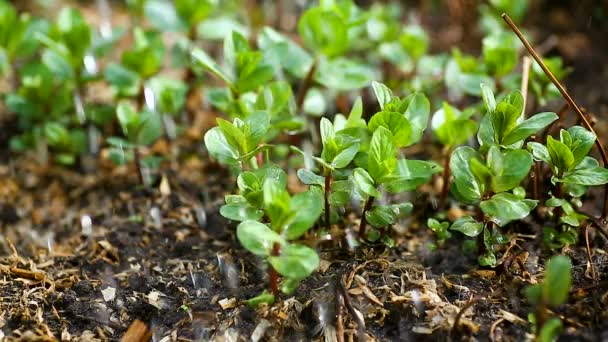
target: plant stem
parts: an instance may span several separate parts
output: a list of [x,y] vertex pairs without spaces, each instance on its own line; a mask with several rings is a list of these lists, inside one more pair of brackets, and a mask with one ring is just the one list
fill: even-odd
[[534,161],[532,165],[533,169],[531,174],[530,175],[531,180],[532,184],[532,195],[533,199],[540,200],[540,192],[539,188],[540,174],[540,164],[538,161]]
[[[191,66],[186,71],[185,78],[184,80],[188,89],[185,99],[187,104],[188,101],[196,92],[198,88],[196,81],[196,76]],[[198,34],[197,25],[193,25],[190,29],[188,34],[190,49],[194,48],[194,42]],[[189,119],[193,122],[194,118],[193,113],[188,112],[190,115]]]
[[[278,280],[279,276],[277,271],[269,264],[268,274],[269,276],[269,286],[272,294],[276,297],[279,295],[278,284]],[[279,256],[280,254],[280,246],[276,241],[273,245],[273,248],[271,252],[271,256]]]
[[442,176],[443,181],[441,194],[440,195],[440,204],[439,208],[444,209],[446,201],[450,186],[449,180],[450,178],[450,168],[449,168],[451,157],[452,148],[451,147],[446,150],[444,158],[444,168]]
[[360,219],[359,236],[361,238],[365,238],[366,228],[367,225],[366,214],[369,210],[371,210],[372,205],[375,198],[371,195],[367,200],[363,209],[362,214],[361,221]]
[[[592,126],[589,122],[580,108],[562,85],[552,73],[524,36],[517,26],[507,14],[503,12],[502,17],[518,37],[526,48],[542,69],[544,72],[556,87],[572,109],[576,112],[579,118],[584,124],[586,128],[594,134],[596,138],[595,142],[600,152],[603,162],[604,167],[608,167],[608,155],[599,137]],[[602,214],[603,221],[608,221],[608,182],[604,188],[604,202]]]
[[326,169],[325,174],[325,185],[324,194],[325,214],[325,218],[326,228],[328,232],[331,230],[330,215],[330,209],[329,196],[331,189],[331,171],[328,169]]
[[316,71],[317,65],[316,59],[311,66],[302,83],[298,91],[296,102],[297,109],[299,110],[301,109],[307,93],[311,87],[313,83],[314,75]]
[[141,166],[142,161],[141,158],[141,153],[140,148],[141,147],[137,146],[134,149],[134,161],[139,180],[142,185],[146,185],[145,182],[142,171]]

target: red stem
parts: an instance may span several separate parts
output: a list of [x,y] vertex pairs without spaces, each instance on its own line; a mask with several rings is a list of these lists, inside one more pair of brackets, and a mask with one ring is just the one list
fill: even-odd
[[373,204],[373,202],[375,198],[371,195],[366,202],[363,210],[362,213],[359,230],[359,237],[363,239],[365,238],[367,222],[366,219],[366,214],[371,208]]
[[331,190],[331,171],[327,170],[325,176],[325,189],[324,193],[325,211],[325,216],[326,228],[328,232],[331,230],[330,217],[330,211],[329,194]]
[[[269,279],[269,283],[270,289],[273,295],[276,297],[279,295],[278,282],[279,275],[277,271],[271,266],[273,265],[269,265],[269,271],[268,269]],[[274,243],[273,248],[271,254],[273,256],[279,256],[280,254],[280,246],[278,243]]]

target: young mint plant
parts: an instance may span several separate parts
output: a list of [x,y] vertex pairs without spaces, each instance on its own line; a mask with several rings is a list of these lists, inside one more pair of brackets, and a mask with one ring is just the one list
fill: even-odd
[[111,137],[106,140],[110,146],[110,159],[116,164],[121,165],[134,160],[140,180],[143,185],[149,185],[150,180],[145,172],[158,162],[154,157],[141,158],[141,149],[155,142],[162,134],[161,121],[159,116],[151,111],[145,110],[138,112],[134,106],[125,100],[118,103],[116,110],[116,116],[126,140],[118,137]]
[[215,158],[221,163],[243,169],[247,167],[255,169],[260,166],[256,158],[257,155],[267,149],[269,145],[265,144],[270,125],[270,118],[268,113],[263,111],[256,111],[243,120],[236,118],[232,123],[218,117],[217,122],[218,126],[211,129],[204,136],[205,145],[211,157]]
[[[227,35],[224,41],[224,61],[225,67],[223,68],[204,51],[198,47],[192,50],[191,55],[193,66],[196,71],[204,70],[212,74],[218,78],[227,86],[230,91],[228,99],[231,102],[236,102],[244,94],[256,90],[263,84],[271,80],[274,76],[275,71],[272,66],[265,61],[261,51],[256,51],[251,48],[247,39],[237,31],[233,31],[231,35]],[[240,112],[236,104],[229,113],[236,114]]]
[[490,88],[482,84],[481,86],[483,99],[487,112],[481,120],[477,137],[479,142],[483,149],[493,145],[497,145],[503,148],[519,148],[523,146],[525,140],[529,137],[547,126],[558,118],[557,114],[550,112],[545,112],[536,114],[524,120],[522,115],[524,101],[520,91],[513,91],[506,95],[501,101],[497,103]]
[[269,163],[257,169],[250,171],[244,171],[239,174],[237,178],[238,195],[226,195],[225,200],[225,204],[220,209],[220,214],[228,219],[239,222],[250,220],[261,220],[264,214],[264,208],[263,185],[267,179],[272,179],[284,188],[287,184],[287,174],[279,167]]
[[188,88],[186,84],[180,80],[162,76],[157,76],[150,79],[149,84],[155,98],[156,110],[160,115],[165,133],[170,139],[175,139],[177,134],[175,124],[173,118],[181,113],[185,105]]
[[577,199],[585,194],[590,186],[602,185],[608,183],[608,170],[600,166],[595,158],[588,156],[596,138],[593,133],[580,126],[574,126],[566,130],[561,130],[559,141],[548,135],[546,146],[536,142],[529,142],[527,146],[536,160],[543,161],[549,165],[552,173],[551,181],[555,186],[553,197],[546,201],[545,205],[550,208],[555,208],[552,213],[557,215],[558,224],[562,229],[545,228],[545,240],[552,247],[576,243],[577,235],[575,228],[580,226],[587,217],[577,212],[571,203],[581,202]]
[[[22,67],[20,71],[20,85],[16,92],[7,94],[5,103],[9,111],[16,114],[20,134],[13,136],[10,141],[10,148],[16,151],[37,150],[42,163],[46,163],[47,148],[50,146],[63,152],[61,156],[57,156],[56,161],[62,164],[72,165],[81,151],[81,145],[80,130],[75,130],[70,134],[73,117],[69,115],[72,105],[71,90],[63,83],[59,82],[45,64],[38,62],[31,62]],[[52,127],[61,127],[62,132]],[[47,141],[47,135],[51,138],[51,142]],[[48,124],[50,128],[45,128]]]
[[527,177],[533,162],[531,154],[521,149],[506,149],[502,151],[498,146],[493,145],[489,148],[485,159],[482,154],[470,147],[457,147],[452,154],[450,162],[450,169],[454,178],[451,190],[455,197],[463,203],[479,206],[484,216],[483,223],[476,222],[470,217],[466,216],[453,223],[451,229],[460,231],[464,234],[471,237],[478,236],[483,232],[483,239],[478,242],[481,248],[483,242],[486,249],[486,255],[480,257],[480,263],[487,265],[493,265],[496,261],[492,246],[485,246],[492,236],[499,232],[489,228],[490,222],[502,227],[513,221],[525,218],[536,206],[538,201],[525,198],[525,192],[518,186]]
[[361,158],[359,161],[363,167],[354,168],[352,179],[357,194],[365,203],[362,213],[359,234],[360,238],[366,238],[366,226],[368,222],[376,228],[384,227],[394,224],[398,218],[408,214],[412,208],[412,204],[407,202],[390,205],[374,205],[375,199],[382,197],[382,190],[391,193],[399,193],[413,190],[430,179],[433,174],[440,170],[437,166],[428,162],[413,160],[398,159],[396,140],[390,130],[382,126],[377,126],[373,133],[368,151],[365,158]]
[[19,85],[19,81],[17,71],[17,64],[28,60],[35,53],[39,43],[35,36],[45,33],[48,29],[48,24],[44,19],[33,18],[28,14],[19,14],[15,8],[7,1],[1,0],[0,3],[0,75],[8,76],[12,87],[12,91],[16,91]]
[[121,58],[121,63],[109,63],[104,70],[104,76],[107,82],[112,86],[116,98],[138,97],[138,104],[141,110],[143,107],[145,98],[144,89],[148,80],[157,73],[162,68],[165,51],[160,32],[149,30],[145,30],[139,27],[135,27],[133,31],[134,44],[132,48],[123,52]]
[[312,227],[320,216],[322,209],[322,197],[321,192],[314,188],[292,196],[286,191],[284,182],[271,178],[266,178],[262,186],[262,195],[265,215],[268,219],[268,224],[253,220],[247,220],[240,223],[237,228],[237,238],[246,249],[256,255],[265,258],[270,265],[269,278],[271,293],[275,296],[279,295],[278,274],[283,277],[280,290],[285,293],[290,293],[296,288],[300,281],[307,277],[318,268],[320,260],[315,250],[292,241],[298,239]]
[[373,115],[368,122],[368,130],[373,134],[367,150],[360,152],[355,159],[355,163],[358,167],[353,171],[352,180],[359,195],[365,203],[363,210],[359,232],[361,238],[366,238],[366,226],[368,222],[375,227],[385,227],[395,223],[398,217],[408,213],[411,208],[411,203],[403,203],[395,205],[384,205],[374,206],[374,199],[381,197],[380,187],[390,193],[397,193],[413,190],[420,185],[428,181],[432,175],[440,170],[434,163],[413,160],[397,159],[397,149],[414,144],[420,140],[427,124],[429,113],[429,102],[423,94],[415,93],[403,99],[393,96],[392,92],[383,84],[375,82],[372,85],[381,109],[381,111]]
[[555,341],[562,329],[562,324],[560,318],[549,316],[549,309],[554,309],[567,302],[568,296],[572,283],[572,276],[571,272],[572,266],[570,259],[566,256],[559,255],[551,258],[547,264],[545,275],[542,283],[529,286],[524,290],[529,303],[534,306],[534,311],[528,315],[529,321],[534,325],[532,329],[537,338],[536,341],[546,342]]

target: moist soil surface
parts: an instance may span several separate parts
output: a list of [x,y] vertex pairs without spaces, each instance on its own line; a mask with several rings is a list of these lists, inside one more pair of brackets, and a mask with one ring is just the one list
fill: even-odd
[[[301,284],[293,295],[282,295],[275,305],[254,310],[243,302],[265,290],[268,279],[264,263],[240,247],[234,235],[235,224],[217,214],[225,193],[230,192],[235,182],[228,171],[209,161],[197,140],[177,141],[181,156],[163,166],[153,187],[140,187],[134,169],[109,167],[106,160],[100,156],[96,173],[40,165],[28,156],[15,156],[7,152],[5,134],[1,132],[0,171],[0,340],[55,341],[120,341],[130,327],[144,327],[139,335],[130,330],[128,341],[143,341],[147,332],[157,341],[234,341],[257,340],[280,341],[317,340],[377,340],[382,341],[437,340],[484,340],[521,341],[532,336],[527,316],[532,309],[524,300],[523,288],[542,279],[542,266],[553,252],[541,246],[540,227],[528,222],[498,254],[499,265],[493,269],[478,266],[475,254],[463,251],[463,239],[455,236],[446,244],[432,247],[436,240],[422,219],[433,213],[434,184],[422,189],[414,200],[416,210],[414,218],[394,228],[395,248],[382,245],[349,245],[346,241],[359,219],[354,215],[334,231],[330,240],[307,239],[321,253],[321,269]],[[598,118],[596,129],[605,138],[608,102],[598,86],[607,79],[608,64],[604,63],[608,53],[605,26],[588,28],[589,13],[573,11],[568,5],[536,8],[529,23],[544,27],[533,31],[541,42],[555,35],[558,41],[549,45],[548,54],[560,54],[575,69],[566,82],[576,98]],[[568,302],[554,311],[566,326],[560,340],[593,341],[608,339],[608,258],[605,238],[589,228],[587,249],[584,229],[580,234],[580,243],[562,250],[573,262],[573,285]],[[602,198],[598,195],[588,210],[596,212]],[[440,42],[436,50],[457,42]],[[449,213],[458,216],[463,209],[452,208]],[[168,149],[163,141],[152,149]],[[10,129],[10,123],[3,123],[0,132]],[[554,103],[550,109],[556,112],[562,103]],[[544,11],[549,19],[541,23]],[[202,136],[203,130],[189,136]]]

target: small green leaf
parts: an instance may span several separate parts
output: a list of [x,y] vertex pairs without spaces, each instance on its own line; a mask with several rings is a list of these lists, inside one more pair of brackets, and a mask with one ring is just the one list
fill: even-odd
[[285,241],[274,231],[264,224],[253,220],[248,220],[240,223],[237,227],[237,237],[242,246],[252,253],[259,256],[268,256],[273,248],[274,244],[277,243],[281,245],[285,244]]
[[570,259],[565,256],[560,255],[551,258],[548,263],[546,273],[543,282],[543,297],[547,304],[554,308],[566,302],[568,297],[568,293],[572,283],[572,278],[571,271],[572,265]]
[[323,197],[321,192],[316,190],[319,188],[312,188],[307,191],[297,194],[291,198],[289,206],[291,210],[296,212],[295,215],[284,231],[285,236],[290,240],[297,239],[312,227],[322,213],[323,207]]
[[291,279],[303,279],[307,277],[311,274],[318,268],[320,261],[319,257],[316,251],[306,246],[297,244],[291,244],[282,247],[280,256],[272,256],[268,259],[273,268],[280,274],[285,277]]
[[575,170],[566,174],[560,181],[565,183],[569,183],[587,186],[591,186],[602,185],[608,183],[608,169],[598,166],[596,167]]
[[204,136],[205,145],[211,156],[221,162],[230,165],[238,163],[239,155],[237,148],[231,145],[228,141],[220,128],[221,127],[214,127],[208,131]]
[[486,85],[482,83],[481,88],[482,98],[487,111],[490,113],[495,111],[496,107],[496,101],[492,89]]
[[533,156],[536,161],[543,161],[547,163],[551,163],[551,159],[547,148],[543,145],[539,143],[535,142],[528,142],[527,145],[528,150],[532,153]]
[[356,168],[353,172],[353,182],[356,187],[366,195],[373,197],[380,197],[380,193],[375,187],[373,178],[369,174],[368,172],[361,168]]
[[369,174],[374,180],[377,183],[384,177],[390,176],[395,170],[397,165],[396,153],[396,149],[391,132],[387,129],[383,127],[378,127],[374,132],[370,145],[368,161],[368,170]]
[[558,337],[563,328],[562,323],[560,319],[555,317],[553,317],[546,321],[543,325],[538,335],[537,341],[542,342],[551,342],[557,340]]
[[450,227],[451,230],[459,231],[465,235],[471,237],[475,237],[479,235],[483,230],[483,223],[477,221],[470,216],[464,216],[457,219]]
[[387,226],[393,224],[395,221],[395,216],[393,211],[391,207],[387,206],[380,205],[375,207],[371,210],[366,212],[366,218],[369,224],[375,227],[379,228]]
[[492,190],[497,193],[510,190],[516,187],[528,176],[533,162],[531,154],[526,151],[521,149],[511,150],[507,150],[503,152],[499,152],[497,147],[493,146],[489,151],[497,151],[493,160],[488,157],[488,162],[491,166],[493,175],[492,180]]
[[231,220],[240,222],[250,220],[260,220],[264,215],[263,211],[250,206],[244,203],[239,204],[226,204],[220,207],[220,214],[224,217]]
[[191,53],[192,61],[195,67],[199,67],[204,69],[210,72],[225,82],[228,86],[233,87],[234,85],[233,81],[229,75],[225,73],[217,63],[205,52],[201,49],[197,48],[194,48]]
[[334,57],[343,53],[348,48],[348,27],[341,17],[332,11],[327,11],[320,7],[310,7],[300,18],[298,25],[298,31],[306,46],[329,57]]
[[596,138],[594,134],[586,129],[582,127],[578,126],[574,126],[567,129],[573,142],[569,146],[574,158],[573,166],[577,166],[588,154],[592,147],[595,142]]
[[331,60],[320,60],[317,71],[315,74],[315,81],[330,89],[338,91],[344,91],[358,89],[367,86],[374,75],[373,69],[369,65],[353,60],[342,57],[338,57]]
[[412,136],[409,142],[409,144],[417,143],[422,137],[423,133],[427,126],[429,120],[430,110],[430,103],[427,97],[422,92],[415,92],[404,99],[402,104],[407,105],[407,109],[404,114],[412,126]]
[[274,303],[275,299],[274,295],[265,291],[264,292],[257,296],[252,298],[245,301],[247,305],[253,308],[257,308],[261,305],[263,304],[267,305],[271,305]]
[[395,112],[381,111],[373,116],[368,123],[368,127],[371,132],[375,132],[378,127],[383,127],[389,130],[392,134],[394,142],[397,147],[401,147],[409,145],[412,139],[412,126],[406,117],[399,113]]
[[502,139],[502,144],[506,145],[510,145],[527,138],[533,134],[544,128],[554,121],[558,118],[557,114],[550,112],[543,112],[535,115],[519,124],[510,132]]
[[468,147],[458,147],[453,152],[450,159],[450,168],[451,172],[454,177],[454,183],[452,187],[452,190],[457,197],[466,203],[474,203],[480,200],[482,195],[481,191],[482,191],[481,187],[477,182],[471,170],[470,161],[474,158],[480,161],[481,157],[474,149]]
[[480,202],[480,206],[484,213],[490,217],[492,221],[502,227],[511,222],[516,220],[520,220],[526,217],[530,214],[531,210],[535,208],[538,202],[537,200],[521,199],[510,193],[498,193],[488,200]]
[[553,137],[549,136],[547,138],[547,148],[551,161],[551,165],[557,168],[558,172],[564,172],[568,170],[574,163],[574,156],[572,152],[568,146],[560,141],[556,140]]
[[381,83],[374,81],[372,83],[372,88],[379,104],[381,110],[383,110],[385,105],[391,101],[393,96],[392,92],[387,86],[382,83]]
[[318,185],[323,187],[325,184],[325,177],[318,175],[311,171],[307,169],[300,169],[297,171],[297,175],[301,182],[307,185]]

